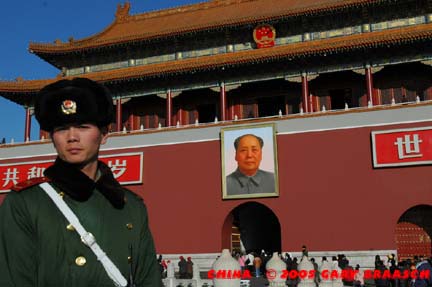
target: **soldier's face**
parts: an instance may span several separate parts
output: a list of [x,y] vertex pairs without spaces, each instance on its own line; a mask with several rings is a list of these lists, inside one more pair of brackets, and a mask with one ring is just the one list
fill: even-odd
[[59,157],[66,162],[79,165],[82,167],[97,162],[100,145],[106,143],[107,137],[107,133],[103,134],[99,128],[92,124],[82,124],[80,125],[71,125],[55,128],[52,134],[53,143]]
[[259,167],[260,163],[262,159],[262,150],[259,141],[255,137],[251,136],[244,136],[239,142],[238,149],[237,147],[235,159],[237,161],[239,170],[244,174],[249,176],[253,176],[257,171]]

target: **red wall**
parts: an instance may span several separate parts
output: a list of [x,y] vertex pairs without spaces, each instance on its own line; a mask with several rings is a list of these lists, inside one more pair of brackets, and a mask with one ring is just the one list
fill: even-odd
[[[396,222],[405,210],[419,204],[432,204],[432,166],[422,166],[373,169],[370,134],[372,130],[384,130],[397,128],[422,126],[412,125],[349,129],[277,136],[280,196],[276,198],[253,199],[272,209],[280,221],[282,237],[282,250],[300,250],[301,245],[305,244],[312,250],[348,250],[395,249],[394,234]],[[158,251],[162,253],[183,253],[220,252],[223,243],[221,235],[224,223],[231,210],[248,200],[222,200],[221,189],[220,145],[219,141],[144,148],[144,185],[131,187],[144,197],[149,209],[151,225]]]
[[371,131],[424,126],[430,126],[431,122],[422,124],[398,125],[381,127],[349,129],[282,135],[277,135],[280,197],[275,198],[222,200],[221,177],[220,142],[216,141],[147,147],[137,150],[144,152],[144,165],[143,184],[129,187],[144,198],[149,210],[151,227],[155,240],[158,253],[197,253],[218,252],[228,243],[227,238],[222,239],[222,229],[229,229],[225,223],[232,210],[244,202],[255,201],[263,204],[272,210],[280,221],[282,238],[282,250],[299,251],[304,243],[313,251],[348,250],[395,249],[394,235],[396,223],[404,211],[418,204],[432,204],[432,166],[419,166],[372,169]]

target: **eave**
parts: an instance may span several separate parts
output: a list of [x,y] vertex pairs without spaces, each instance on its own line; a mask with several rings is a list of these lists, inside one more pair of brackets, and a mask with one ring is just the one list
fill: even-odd
[[386,0],[305,0],[301,1],[293,0],[246,0],[228,1],[212,1],[153,12],[135,15],[124,14],[116,17],[115,21],[103,31],[92,36],[79,40],[75,40],[65,43],[58,41],[54,43],[30,43],[29,50],[42,58],[47,59],[51,56],[107,47],[133,42],[147,41],[203,31],[226,28],[226,27],[260,23],[288,17],[309,16],[314,14],[335,11],[385,2]]
[[[87,77],[99,82],[111,82],[167,76],[195,71],[205,71],[225,67],[229,67],[289,59],[325,56],[331,54],[346,53],[358,50],[364,50],[381,47],[392,47],[409,43],[428,41],[432,40],[432,23],[376,32],[364,33],[341,37],[277,46],[271,48],[250,50],[231,53],[172,61],[105,71],[83,74],[82,77]],[[12,82],[8,81],[0,82],[0,95],[22,105],[28,104],[28,97],[23,95],[34,94],[47,84],[62,78],[58,77],[53,79],[35,80],[21,80]]]

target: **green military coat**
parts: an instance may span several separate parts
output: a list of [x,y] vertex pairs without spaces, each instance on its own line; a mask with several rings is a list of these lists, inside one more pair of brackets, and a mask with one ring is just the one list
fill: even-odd
[[[81,242],[79,235],[44,191],[37,185],[27,184],[22,190],[9,194],[0,208],[0,287],[14,286],[18,287],[35,286],[46,287],[101,286],[115,286],[91,250]],[[79,171],[71,170],[69,165],[58,159],[52,168],[48,168],[45,174],[52,181],[51,183],[78,217],[86,230],[94,235],[98,243],[125,278],[129,280],[131,272],[137,287],[160,287],[161,281],[152,236],[148,227],[148,218],[146,208],[141,199],[131,192],[121,187],[114,179],[109,169],[102,163],[98,163],[103,176],[95,183]]]

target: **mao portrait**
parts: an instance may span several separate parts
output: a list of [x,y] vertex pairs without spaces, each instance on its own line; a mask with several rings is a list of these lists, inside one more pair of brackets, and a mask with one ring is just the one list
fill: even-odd
[[242,198],[263,197],[277,196],[278,192],[276,144],[275,138],[274,125],[264,125],[222,129],[221,133],[222,175],[222,193],[224,199]]

